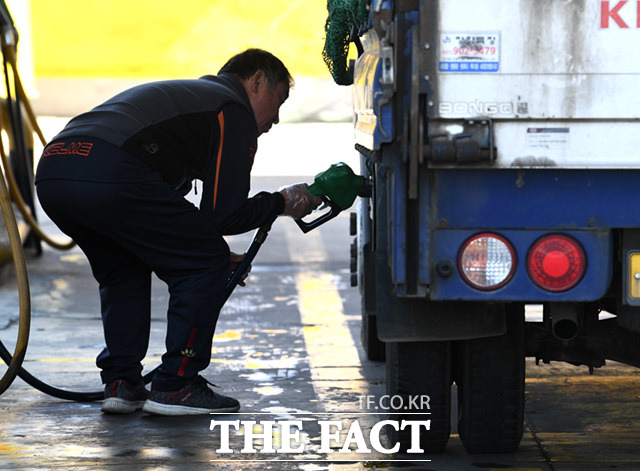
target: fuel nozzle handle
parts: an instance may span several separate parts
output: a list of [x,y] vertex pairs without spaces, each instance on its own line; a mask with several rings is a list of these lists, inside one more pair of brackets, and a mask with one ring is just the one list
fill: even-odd
[[347,164],[340,162],[330,166],[330,168],[316,175],[312,184],[307,187],[307,191],[313,195],[322,198],[325,203],[324,208],[330,208],[312,221],[306,222],[301,219],[294,220],[305,234],[306,233],[336,217],[340,212],[349,208],[358,196],[366,197],[371,196],[371,187],[366,178],[355,174]]
[[[343,210],[336,204],[323,195],[320,195],[319,197],[324,201],[323,207],[326,210],[319,216],[311,221],[307,222],[302,219],[295,219],[295,221],[303,233],[307,233],[334,218]],[[330,208],[327,211],[326,208]]]

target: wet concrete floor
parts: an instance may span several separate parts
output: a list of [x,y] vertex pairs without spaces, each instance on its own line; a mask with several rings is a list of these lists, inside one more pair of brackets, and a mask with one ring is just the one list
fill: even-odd
[[[238,398],[243,406],[239,415],[169,418],[152,417],[140,412],[126,416],[102,415],[99,403],[76,403],[50,398],[18,379],[0,399],[0,470],[206,470],[210,469],[335,470],[393,469],[448,470],[640,470],[640,374],[633,368],[613,363],[589,376],[587,368],[557,364],[536,366],[530,361],[527,370],[525,436],[517,453],[502,455],[468,455],[456,435],[455,422],[447,450],[440,456],[320,453],[319,420],[337,420],[345,424],[345,429],[357,421],[365,435],[385,416],[363,414],[362,398],[369,395],[379,399],[384,393],[384,364],[366,360],[359,343],[360,300],[357,289],[349,287],[348,219],[347,214],[304,236],[290,219],[278,220],[256,260],[247,287],[237,289],[223,311],[216,332],[211,365],[203,375],[221,387],[220,391]],[[103,345],[97,293],[87,262],[79,251],[61,252],[46,248],[42,257],[29,259],[33,310],[32,333],[25,368],[44,381],[74,390],[101,390],[94,360]],[[229,444],[233,454],[215,452],[223,445],[219,427],[210,431],[211,421],[301,421],[303,454],[242,453],[244,434],[231,429]],[[163,349],[167,295],[161,282],[154,280],[152,338],[145,364],[147,370],[157,365]],[[16,335],[17,296],[11,281],[0,287],[0,337],[11,349]],[[275,189],[298,178],[256,178],[255,189]],[[230,238],[232,250],[240,253],[250,243],[251,234]]]

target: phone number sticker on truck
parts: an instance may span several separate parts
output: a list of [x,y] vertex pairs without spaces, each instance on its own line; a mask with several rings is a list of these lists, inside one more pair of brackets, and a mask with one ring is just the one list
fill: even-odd
[[570,146],[570,127],[538,128],[529,127],[526,131],[526,149],[531,155],[538,156],[543,156],[553,158],[560,158],[564,156],[568,153]]
[[494,73],[500,70],[500,32],[483,33],[473,32],[442,32],[440,36],[439,63],[439,72],[468,73]]

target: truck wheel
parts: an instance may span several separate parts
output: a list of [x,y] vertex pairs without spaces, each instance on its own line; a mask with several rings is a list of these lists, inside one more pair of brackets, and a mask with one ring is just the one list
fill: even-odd
[[507,332],[500,336],[456,342],[456,382],[458,386],[458,433],[468,453],[493,453],[512,452],[519,446],[523,433],[524,411],[524,385],[525,373],[524,350],[524,306],[510,307],[506,311]]
[[[387,392],[391,409],[387,419],[400,422],[404,420],[414,421],[419,420],[430,420],[430,430],[420,429],[420,447],[427,453],[438,453],[444,451],[450,435],[451,408],[451,342],[386,342],[386,366]],[[390,442],[390,448],[400,442],[400,452],[406,452],[411,446],[411,433],[409,428],[398,431],[388,426],[386,432]],[[397,408],[411,412],[427,412],[431,415],[407,415],[392,413]]]
[[385,361],[385,343],[379,340],[377,333],[377,320],[375,315],[369,314],[365,311],[363,298],[361,333],[361,343],[368,359],[372,361]]

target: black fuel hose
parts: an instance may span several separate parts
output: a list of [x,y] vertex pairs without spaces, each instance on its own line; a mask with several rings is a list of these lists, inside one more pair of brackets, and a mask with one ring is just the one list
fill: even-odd
[[[36,389],[44,393],[56,398],[78,402],[91,402],[104,399],[104,391],[86,392],[64,390],[48,384],[38,379],[21,366],[17,376]],[[0,356],[8,365],[12,360],[12,356],[0,340]],[[143,377],[145,384],[148,384],[152,379],[158,367],[148,373]]]
[[[21,366],[18,371],[17,376],[36,389],[44,393],[56,398],[78,402],[92,402],[104,399],[104,391],[85,392],[73,391],[61,389],[41,381],[26,370]],[[226,302],[242,278],[242,276],[248,269],[268,235],[268,233],[276,217],[275,216],[256,231],[252,242],[247,250],[245,259],[241,263],[230,278],[226,286],[224,302]],[[11,354],[0,340],[0,358],[9,366],[13,359]],[[143,376],[143,379],[146,385],[151,382],[154,375],[160,366],[158,366]]]

